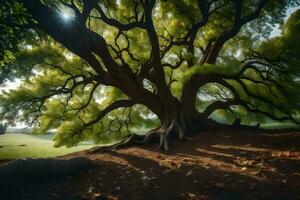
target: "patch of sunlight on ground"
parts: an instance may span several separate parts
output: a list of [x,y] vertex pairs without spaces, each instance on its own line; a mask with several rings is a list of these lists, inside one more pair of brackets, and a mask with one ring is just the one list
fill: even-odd
[[42,158],[49,157],[53,157],[62,155],[90,148],[94,145],[85,143],[72,148],[62,147],[56,148],[53,146],[54,142],[52,141],[52,137],[48,135],[42,136],[36,136],[25,134],[16,134],[12,133],[10,134],[0,135],[0,160],[7,159],[29,158],[36,157]]

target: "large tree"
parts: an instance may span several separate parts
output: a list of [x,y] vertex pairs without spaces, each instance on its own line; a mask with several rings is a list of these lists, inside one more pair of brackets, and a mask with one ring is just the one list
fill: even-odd
[[[194,132],[210,127],[210,117],[224,115],[232,123],[267,120],[286,121],[298,123],[296,118],[299,106],[299,100],[300,44],[300,11],[296,11],[284,25],[287,10],[300,4],[298,0],[142,0],[61,0],[47,1],[17,0],[8,2],[9,9],[2,9],[3,13],[10,13],[11,17],[19,18],[20,12],[26,20],[21,21],[13,20],[19,26],[4,22],[10,29],[18,28],[15,35],[16,41],[8,40],[11,48],[1,47],[6,50],[6,61],[2,61],[2,77],[19,77],[23,83],[18,89],[3,93],[1,101],[2,105],[2,117],[10,121],[27,120],[39,125],[39,133],[54,128],[58,130],[55,139],[57,145],[76,145],[79,141],[91,138],[98,141],[106,134],[119,134],[123,144],[130,142],[142,143],[156,140],[160,141],[160,147],[167,149],[169,139],[185,139]],[[281,36],[271,38],[270,34],[274,27],[279,25],[283,32]],[[148,128],[158,126],[145,134],[130,133],[135,130]],[[31,37],[22,40],[21,33],[31,33]],[[8,52],[15,52],[12,56]]]

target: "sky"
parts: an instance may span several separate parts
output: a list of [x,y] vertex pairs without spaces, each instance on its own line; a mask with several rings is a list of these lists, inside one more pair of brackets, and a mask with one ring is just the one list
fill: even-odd
[[[275,37],[280,35],[281,33],[281,31],[278,24],[275,29],[274,27],[274,29],[271,34],[271,37]],[[286,19],[288,19],[290,15],[298,9],[300,9],[300,6],[297,7],[288,9],[287,11],[287,15]]]

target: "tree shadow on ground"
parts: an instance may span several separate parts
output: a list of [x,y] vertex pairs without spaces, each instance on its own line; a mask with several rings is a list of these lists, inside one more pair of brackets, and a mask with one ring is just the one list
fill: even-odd
[[[279,200],[296,199],[300,197],[299,167],[300,161],[299,152],[295,146],[299,144],[298,135],[292,137],[253,135],[218,134],[214,135],[203,135],[195,137],[195,142],[173,143],[173,147],[170,152],[156,152],[156,145],[143,148],[135,147],[91,155],[85,154],[95,163],[93,168],[68,177],[52,179],[46,181],[30,182],[20,187],[13,187],[5,191],[0,189],[3,199],[34,200],[102,200],[109,199],[142,200],[213,199],[219,200],[254,199]],[[279,143],[284,140],[284,144]]]

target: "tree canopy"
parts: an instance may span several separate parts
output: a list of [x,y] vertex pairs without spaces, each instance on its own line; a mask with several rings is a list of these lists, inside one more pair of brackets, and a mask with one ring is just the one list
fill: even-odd
[[[241,125],[254,125],[271,120],[298,124],[299,103],[300,43],[300,10],[295,11],[285,23],[287,10],[300,5],[299,0],[140,0],[57,0],[53,1],[43,0],[6,0],[0,8],[1,21],[0,26],[5,31],[1,35],[0,75],[2,83],[8,80],[21,80],[21,84],[17,89],[1,92],[1,118],[9,122],[24,121],[35,126],[35,133],[44,133],[52,129],[57,129],[55,140],[57,146],[65,145],[70,146],[77,145],[80,141],[92,139],[99,143],[114,138],[120,139],[122,143],[131,142],[138,143],[159,140],[160,146],[168,149],[168,139],[185,139],[194,132],[208,128],[220,118],[225,119],[226,123],[242,122]],[[282,32],[280,36],[272,37],[272,30],[279,25]]]

